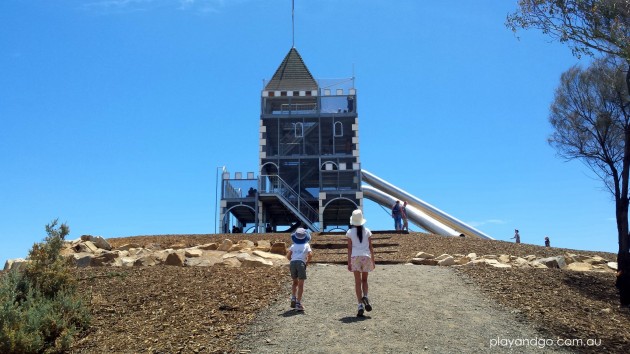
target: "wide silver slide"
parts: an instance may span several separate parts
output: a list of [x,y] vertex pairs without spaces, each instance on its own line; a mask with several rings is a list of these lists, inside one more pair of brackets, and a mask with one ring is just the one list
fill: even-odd
[[392,207],[396,200],[404,200],[408,201],[407,212],[409,220],[429,232],[446,236],[457,236],[461,234],[487,239],[493,239],[493,238],[437,208],[365,170],[361,170],[363,181],[371,186],[364,185],[362,186],[364,197],[388,208]]

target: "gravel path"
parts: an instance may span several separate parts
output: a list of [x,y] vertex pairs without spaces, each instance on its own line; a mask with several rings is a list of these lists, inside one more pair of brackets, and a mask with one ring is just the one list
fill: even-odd
[[[543,353],[557,352],[560,348],[529,346],[525,343],[520,346],[491,346],[492,342],[523,339],[546,338],[531,326],[519,320],[517,315],[501,309],[482,296],[467,278],[446,267],[398,265],[377,265],[376,270],[369,275],[370,299],[374,309],[364,318],[357,318],[353,278],[345,266],[316,264],[309,266],[303,301],[306,311],[302,314],[289,309],[289,289],[285,296],[262,313],[243,336],[239,340],[238,346],[240,353],[470,353],[486,352]],[[287,286],[291,279],[287,275]]]

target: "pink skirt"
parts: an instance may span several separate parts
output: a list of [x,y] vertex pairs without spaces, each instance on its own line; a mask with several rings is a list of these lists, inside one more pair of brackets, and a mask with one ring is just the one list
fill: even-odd
[[354,272],[370,272],[374,269],[374,265],[372,262],[371,257],[365,256],[359,256],[355,257],[351,257],[351,271]]

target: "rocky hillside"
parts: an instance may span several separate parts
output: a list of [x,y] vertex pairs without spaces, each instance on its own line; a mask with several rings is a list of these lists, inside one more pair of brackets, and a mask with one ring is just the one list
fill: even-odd
[[[92,327],[75,346],[75,352],[90,352],[219,353],[231,351],[237,338],[260,310],[278,299],[285,300],[289,278],[282,255],[290,242],[289,234],[229,234],[225,235],[174,235],[142,236],[104,239],[88,235],[68,244],[63,254],[75,261],[82,291],[90,298],[94,315]],[[377,264],[408,263],[454,267],[496,301],[521,314],[552,338],[599,338],[603,346],[571,348],[578,352],[623,352],[630,341],[630,313],[617,308],[617,293],[614,287],[615,254],[544,247],[499,241],[446,237],[419,233],[406,235],[379,234],[374,237]],[[313,235],[314,262],[343,263],[347,256],[344,237]],[[4,265],[18,267],[20,262]]]

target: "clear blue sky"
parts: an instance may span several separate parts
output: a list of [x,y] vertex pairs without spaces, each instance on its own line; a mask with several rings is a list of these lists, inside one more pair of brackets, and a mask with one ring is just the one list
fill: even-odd
[[[114,237],[135,235],[214,232],[215,178],[217,166],[226,165],[231,172],[257,171],[261,80],[270,78],[291,47],[291,0],[2,0],[0,8],[0,260],[26,256],[32,244],[45,238],[44,225],[56,217],[70,225],[72,239],[84,234]],[[523,242],[541,244],[548,234],[553,246],[617,252],[613,199],[583,163],[562,161],[546,141],[551,131],[547,112],[561,73],[580,61],[568,49],[537,32],[520,32],[520,40],[504,26],[506,15],[515,9],[516,1],[448,1],[296,0],[295,44],[315,78],[338,78],[356,76],[362,167],[495,238],[508,241],[516,227],[521,231]],[[366,200],[365,216],[371,229],[391,229],[392,219],[378,206]]]

